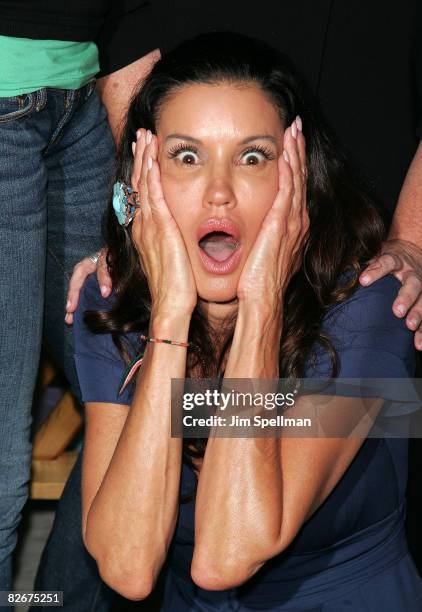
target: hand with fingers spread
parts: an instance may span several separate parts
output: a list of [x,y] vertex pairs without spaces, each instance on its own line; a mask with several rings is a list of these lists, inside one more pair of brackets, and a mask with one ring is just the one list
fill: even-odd
[[393,312],[398,317],[404,317],[407,313],[406,321],[407,327],[416,332],[414,343],[417,350],[422,350],[422,251],[416,245],[405,240],[391,239],[383,243],[380,253],[370,261],[368,267],[361,273],[360,282],[366,287],[387,274],[392,274],[403,284],[393,304]]
[[261,228],[243,269],[238,283],[237,294],[240,303],[256,303],[261,308],[279,309],[284,292],[291,278],[300,266],[302,249],[309,229],[309,220],[306,203],[306,167],[305,144],[301,121],[299,117],[285,130],[284,141],[284,150],[278,161],[279,177],[279,189],[274,202],[265,217]]
[[158,151],[158,138],[149,131],[141,129],[137,141],[133,144],[134,162],[131,180],[133,188],[137,191],[140,203],[140,209],[135,216],[132,227],[132,238],[140,256],[142,268],[147,278],[152,300],[152,317],[171,314],[191,315],[197,303],[197,289],[189,257],[179,228],[165,201],[161,185],[159,165],[157,161]]

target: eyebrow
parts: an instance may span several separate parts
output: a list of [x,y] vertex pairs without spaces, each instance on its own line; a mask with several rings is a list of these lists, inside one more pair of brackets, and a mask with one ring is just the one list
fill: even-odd
[[[177,133],[172,133],[165,138],[166,142],[171,139],[179,139],[187,141],[199,145],[204,144],[199,140],[190,136]],[[243,140],[240,144],[248,144],[256,140],[267,140],[275,144],[276,144],[276,139],[272,136],[264,134],[260,134],[256,135],[250,136]]]

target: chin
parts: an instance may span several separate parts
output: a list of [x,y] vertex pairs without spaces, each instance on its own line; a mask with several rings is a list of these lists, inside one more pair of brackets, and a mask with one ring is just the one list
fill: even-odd
[[237,300],[237,279],[225,277],[213,276],[211,275],[206,278],[201,274],[201,278],[197,278],[196,282],[199,298],[204,301],[218,303],[233,302]]

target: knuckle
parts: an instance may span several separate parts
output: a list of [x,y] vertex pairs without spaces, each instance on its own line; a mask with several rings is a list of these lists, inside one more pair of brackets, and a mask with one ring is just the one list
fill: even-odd
[[408,315],[408,319],[410,320],[414,320],[418,323],[416,324],[419,325],[422,319],[422,310],[421,310],[418,308],[413,307],[409,314]]
[[413,294],[417,293],[417,296],[420,292],[420,288],[418,283],[414,282],[414,279],[410,278],[411,277],[406,277],[403,275],[401,279],[402,284],[402,288],[401,291],[406,292]]
[[296,192],[295,187],[293,181],[291,181],[287,186],[286,191],[286,195],[291,198],[293,198]]
[[399,257],[394,253],[387,253],[385,254],[387,261],[387,265],[389,265],[393,267],[393,269],[398,270],[401,268],[401,261]]
[[88,260],[82,260],[75,265],[73,269],[72,276],[72,280],[74,281],[80,276],[84,273],[85,268],[88,264]]
[[410,271],[403,272],[403,282],[413,287],[419,291],[421,289],[422,285],[421,278],[412,270],[408,270]]
[[379,256],[374,258],[374,263],[378,263],[382,266],[389,267],[393,265],[394,265],[395,261],[393,255],[390,253],[381,253]]
[[406,288],[402,288],[401,292],[400,290],[398,296],[406,305],[409,305],[414,302],[414,298],[415,298],[414,294]]

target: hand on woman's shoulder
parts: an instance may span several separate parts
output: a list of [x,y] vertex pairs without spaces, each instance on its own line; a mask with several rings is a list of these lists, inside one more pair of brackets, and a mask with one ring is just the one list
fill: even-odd
[[96,272],[88,275],[81,289],[79,301],[74,317],[75,319],[75,326],[83,322],[83,314],[88,310],[98,311],[111,309],[115,299],[115,295],[113,291],[110,296],[106,298],[102,297]]
[[[413,332],[406,327],[405,320],[397,318],[392,311],[392,305],[401,284],[391,275],[387,275],[367,287],[359,286],[349,298],[329,309],[323,320],[323,330],[329,337],[337,353],[339,366],[338,377],[389,378],[387,377],[400,378],[414,375],[415,363],[415,353],[413,343]],[[317,371],[327,373],[329,369],[329,357],[325,350],[317,348]]]
[[382,329],[394,330],[401,330],[409,332],[406,336],[413,340],[413,333],[406,327],[405,320],[397,318],[391,308],[401,284],[393,275],[386,275],[367,287],[359,285],[353,294],[347,299],[331,308],[328,312],[324,320],[332,324],[332,320],[340,320],[345,330],[351,332],[368,331],[368,337],[374,335],[375,328],[379,333]]

